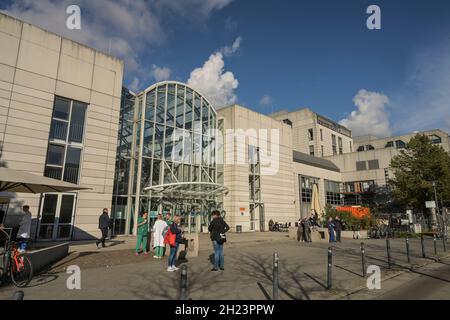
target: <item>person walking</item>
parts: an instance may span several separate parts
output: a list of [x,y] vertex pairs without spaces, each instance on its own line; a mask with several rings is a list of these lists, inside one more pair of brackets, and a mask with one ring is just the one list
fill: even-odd
[[[166,222],[167,227],[163,232],[163,237],[164,237],[166,233],[169,229],[172,223],[173,223],[172,216],[170,212],[166,212],[164,220],[165,224]],[[163,256],[167,255],[166,254],[166,246],[164,243],[163,250]]]
[[167,224],[163,219],[162,214],[158,214],[157,219],[154,224],[152,229],[153,235],[153,246],[155,250],[155,255],[152,257],[158,259],[162,258],[164,251],[164,235],[168,228]]
[[136,250],[135,255],[138,256],[140,252],[142,246],[142,251],[144,255],[148,255],[147,249],[148,231],[148,212],[144,211],[138,218],[137,225],[137,235]]
[[210,270],[213,271],[224,270],[224,256],[223,247],[226,240],[226,232],[230,229],[227,223],[223,219],[220,215],[220,212],[216,209],[213,213],[213,217],[208,229],[210,233],[210,237],[213,243],[214,251],[214,268]]
[[98,249],[101,242],[102,246],[102,247],[106,247],[105,245],[105,241],[108,234],[109,225],[110,223],[110,219],[108,213],[108,209],[104,208],[102,213],[99,218],[99,223],[98,227],[101,231],[101,238],[96,241],[96,245]]
[[177,270],[180,269],[176,267],[176,257],[179,245],[179,244],[183,242],[183,237],[181,228],[180,224],[181,220],[180,216],[176,215],[169,229],[172,234],[175,235],[175,242],[172,247],[172,245],[170,245],[170,252],[168,262],[168,267],[167,271],[172,272]]
[[329,242],[336,242],[335,239],[334,229],[335,227],[332,216],[331,218],[330,216],[327,223],[327,226],[329,234]]
[[341,232],[343,228],[343,224],[339,216],[336,216],[334,220],[335,231],[336,233],[336,240],[337,242],[341,242]]
[[22,209],[23,209],[23,213],[20,220],[19,224],[19,228],[17,234],[17,239],[20,244],[19,245],[19,252],[25,252],[27,248],[27,242],[29,241],[30,237],[32,219],[32,215],[30,211],[29,212],[29,207],[28,205],[24,205]]

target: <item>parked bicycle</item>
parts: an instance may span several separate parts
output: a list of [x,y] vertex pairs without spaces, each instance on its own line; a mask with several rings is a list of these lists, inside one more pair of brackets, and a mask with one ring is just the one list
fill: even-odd
[[10,236],[4,229],[0,229],[1,232],[6,236],[5,249],[3,256],[3,267],[1,281],[2,284],[8,280],[8,276],[12,280],[13,284],[18,287],[26,287],[30,282],[33,276],[33,271],[32,264],[29,258],[26,254],[22,253],[18,249],[20,242],[12,241]]

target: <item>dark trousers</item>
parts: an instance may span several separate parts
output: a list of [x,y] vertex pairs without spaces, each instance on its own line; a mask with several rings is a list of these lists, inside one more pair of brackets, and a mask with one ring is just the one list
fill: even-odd
[[338,229],[336,231],[336,241],[340,242],[341,240],[341,231],[342,230]]
[[108,228],[101,228],[102,235],[100,239],[98,239],[96,243],[98,247],[99,242],[100,243],[102,243],[102,247],[105,247],[105,241],[108,234]]

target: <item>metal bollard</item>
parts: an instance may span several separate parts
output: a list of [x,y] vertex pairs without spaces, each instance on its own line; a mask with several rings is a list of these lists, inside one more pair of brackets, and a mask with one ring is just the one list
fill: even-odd
[[272,299],[274,300],[278,300],[279,294],[278,296],[279,283],[278,270],[278,266],[279,258],[278,253],[274,253],[273,258],[273,295]]
[[188,300],[187,295],[187,265],[183,264],[181,268],[180,288],[180,300]]
[[391,268],[392,263],[391,262],[391,254],[390,239],[388,238],[386,238],[386,242],[387,256],[388,264],[388,268]]
[[422,256],[423,258],[427,258],[426,257],[424,242],[424,238],[422,234],[421,236],[421,240]]
[[446,252],[446,239],[445,230],[442,238],[443,240],[443,251]]
[[361,242],[360,248],[361,250],[361,255],[362,267],[362,271],[363,277],[366,277],[366,271],[365,264],[366,266],[365,259],[365,251],[364,242]]
[[17,291],[13,294],[13,298],[11,299],[16,300],[23,300],[24,296],[24,292],[22,291]]
[[410,249],[409,240],[410,239],[406,238],[406,249],[407,261],[410,265]]
[[328,250],[328,260],[327,277],[327,288],[328,290],[331,289],[332,285],[332,247],[329,247]]
[[437,241],[436,236],[435,234],[433,239],[434,249],[434,255],[437,256]]

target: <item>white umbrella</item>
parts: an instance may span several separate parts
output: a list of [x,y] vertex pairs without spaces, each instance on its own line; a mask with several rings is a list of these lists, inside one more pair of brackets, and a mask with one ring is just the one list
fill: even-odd
[[78,185],[54,179],[33,174],[21,171],[18,171],[0,166],[0,192],[29,193],[65,192],[72,191],[90,189]]
[[319,217],[323,215],[323,213],[320,202],[320,198],[317,184],[313,184],[312,196],[311,203],[311,210],[315,210],[317,213]]

